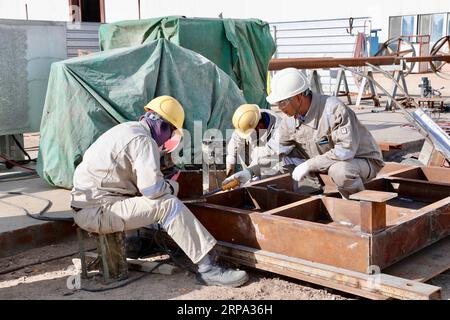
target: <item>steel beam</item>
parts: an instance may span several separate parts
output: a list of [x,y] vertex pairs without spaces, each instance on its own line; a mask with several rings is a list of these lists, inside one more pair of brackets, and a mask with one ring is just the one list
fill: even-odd
[[408,62],[426,62],[439,61],[450,62],[450,55],[436,55],[434,56],[402,57],[390,56],[361,57],[353,58],[335,58],[331,57],[315,58],[280,58],[272,59],[269,64],[269,70],[273,71],[291,67],[299,69],[310,69],[333,68],[339,68],[340,66],[351,67],[362,67],[369,63],[375,65],[386,65],[399,64],[403,61]]

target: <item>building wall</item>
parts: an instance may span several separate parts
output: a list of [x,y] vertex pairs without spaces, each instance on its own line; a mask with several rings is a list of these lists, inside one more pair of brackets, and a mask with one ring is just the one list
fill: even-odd
[[450,1],[442,0],[431,0],[427,1],[419,0],[367,0],[363,1],[359,0],[336,1],[332,0],[322,1],[266,0],[235,0],[221,1],[219,6],[217,1],[203,0],[177,1],[175,6],[174,1],[156,0],[149,1],[141,0],[141,12],[143,18],[167,15],[185,15],[189,17],[217,17],[222,12],[223,17],[238,18],[258,18],[270,22],[323,19],[368,16],[372,17],[372,28],[381,29],[380,40],[384,41],[388,38],[389,16],[404,15],[424,13],[450,12]]
[[[105,18],[106,22],[113,22],[123,20],[133,20],[139,18],[138,12],[139,12],[138,4],[138,0],[129,0],[125,1],[121,0],[105,0]],[[146,0],[141,0],[142,2]]]
[[[188,17],[218,17],[221,12],[223,17],[236,18],[258,18],[270,22],[339,18],[365,16],[372,16],[372,28],[382,29],[379,40],[383,41],[388,38],[389,16],[429,13],[450,12],[450,1],[442,0],[376,0],[355,0],[341,1],[329,0],[304,2],[306,1],[282,0],[229,0],[225,1],[197,0],[141,0],[141,18],[147,18],[171,15],[184,15]],[[68,0],[0,0],[0,18],[9,19],[26,19],[25,3],[28,7],[28,16],[30,20],[42,20],[67,21],[69,15]],[[106,22],[112,22],[121,20],[138,19],[138,0],[105,0],[105,14]]]
[[0,0],[0,19],[26,19],[28,10],[28,19],[31,20],[60,21],[67,21],[69,16],[69,8],[67,0]]

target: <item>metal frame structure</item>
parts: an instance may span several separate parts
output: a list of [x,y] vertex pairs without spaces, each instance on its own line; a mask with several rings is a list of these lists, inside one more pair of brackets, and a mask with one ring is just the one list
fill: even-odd
[[[187,204],[193,213],[221,244],[219,252],[232,260],[258,268],[258,259],[270,259],[270,267],[261,268],[293,277],[293,266],[316,264],[315,273],[321,268],[337,270],[343,274],[355,272],[352,277],[361,277],[360,282],[368,281],[367,276],[378,270],[382,271],[414,253],[450,235],[450,170],[436,167],[422,167],[396,166],[395,170],[380,176],[365,185],[367,190],[352,196],[354,200],[345,200],[332,193],[322,196],[309,197],[293,192],[291,175],[282,175],[257,182],[247,187],[206,197],[206,203]],[[427,298],[436,298],[436,287],[419,287],[418,291],[425,289]],[[335,279],[325,277],[319,282],[313,277],[310,282],[336,284]],[[397,297],[381,290],[378,294],[385,297]],[[286,261],[293,263],[291,270],[285,266]],[[361,285],[362,292],[372,295]],[[407,299],[409,294],[402,293]]]

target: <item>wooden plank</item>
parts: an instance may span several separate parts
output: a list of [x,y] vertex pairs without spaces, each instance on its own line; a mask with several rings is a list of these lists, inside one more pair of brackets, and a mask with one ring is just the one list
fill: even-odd
[[399,195],[396,193],[371,190],[364,190],[357,193],[350,195],[350,199],[354,200],[367,201],[381,203],[397,197]]
[[342,290],[358,294],[358,290],[366,291],[368,295],[378,295],[400,299],[411,299],[418,300],[439,299],[441,292],[440,287],[400,278],[385,274],[370,275],[322,264],[265,251],[253,249],[248,247],[219,242],[216,248],[221,257],[236,259],[248,266],[255,267],[263,267],[270,268],[278,273],[289,276],[295,275],[295,278],[302,279],[308,279],[307,281],[331,287],[339,284],[339,290]]
[[425,282],[450,269],[450,238],[448,237],[418,252],[403,260],[384,270],[383,272],[390,275],[416,281]]

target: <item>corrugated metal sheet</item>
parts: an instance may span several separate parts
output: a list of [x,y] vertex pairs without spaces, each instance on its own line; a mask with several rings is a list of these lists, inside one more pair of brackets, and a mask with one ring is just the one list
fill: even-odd
[[[277,50],[274,57],[281,58],[322,57],[353,57],[354,53],[356,40],[358,32],[362,32],[368,35],[370,34],[371,22],[369,17],[358,17],[353,18],[352,29],[350,30],[349,18],[338,19],[280,22],[270,23],[272,35],[277,45]],[[322,88],[325,93],[331,94],[335,87],[337,74],[336,70],[322,69],[317,69],[321,79]],[[347,78],[351,91],[357,91],[352,75],[348,73]]]
[[98,30],[101,23],[87,23],[85,22],[80,24],[73,24],[67,23],[66,27],[67,51],[67,57],[70,58],[78,56],[80,52],[96,52],[100,51],[99,44]]

